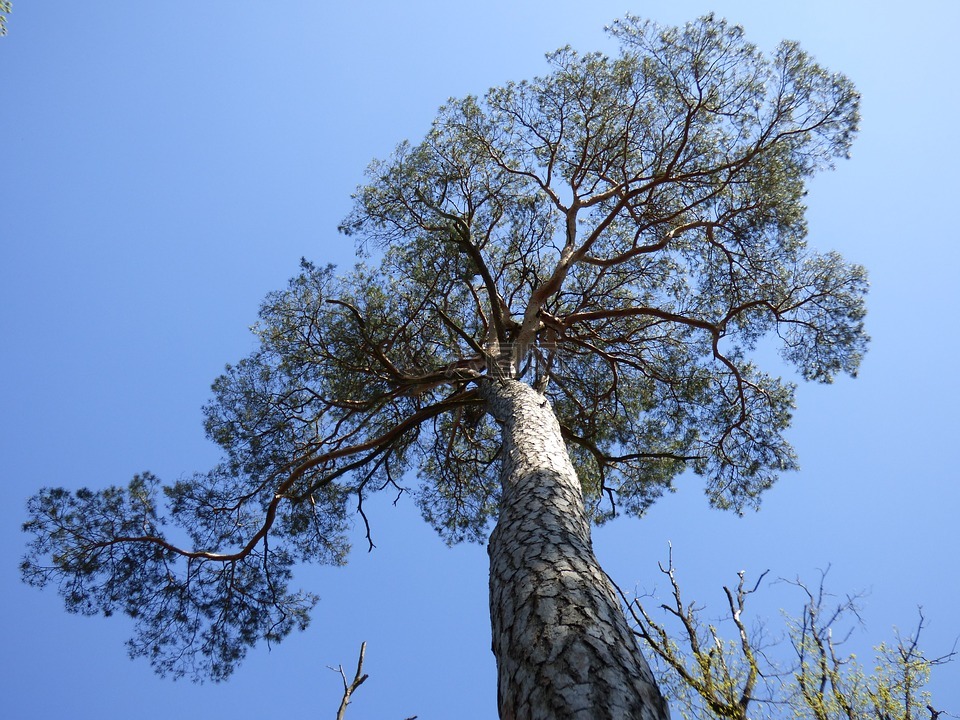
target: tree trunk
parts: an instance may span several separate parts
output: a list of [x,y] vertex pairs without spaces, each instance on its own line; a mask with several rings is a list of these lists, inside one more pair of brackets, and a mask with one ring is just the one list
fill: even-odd
[[670,716],[649,667],[640,652],[613,587],[594,556],[580,483],[568,456],[553,409],[546,398],[516,380],[490,380],[481,387],[491,413],[501,425],[503,437],[502,497],[498,522],[487,547],[491,561],[490,590],[493,649],[498,665],[498,701],[501,720],[667,720]]

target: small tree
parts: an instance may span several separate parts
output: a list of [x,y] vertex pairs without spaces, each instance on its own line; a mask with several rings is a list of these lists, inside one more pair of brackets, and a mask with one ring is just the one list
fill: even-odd
[[[824,585],[825,572],[815,588],[798,580],[790,582],[803,594],[804,603],[799,616],[786,615],[786,639],[793,657],[782,657],[766,626],[748,619],[747,601],[756,592],[767,573],[763,573],[751,587],[741,571],[735,589],[724,587],[728,616],[706,622],[704,608],[684,598],[671,556],[668,565],[660,570],[669,580],[669,599],[658,606],[668,620],[657,621],[650,596],[624,599],[643,647],[651,652],[665,695],[684,720],[739,720],[789,717],[802,720],[936,720],[944,712],[934,709],[925,687],[933,668],[950,662],[956,655],[955,649],[939,657],[927,657],[918,644],[926,620],[921,612],[916,630],[906,638],[897,633],[894,644],[878,644],[873,670],[865,669],[856,656],[841,650],[860,620],[859,596],[847,597],[834,604]],[[725,637],[722,624],[733,630],[733,640]]]
[[[614,592],[592,552],[589,524],[623,512],[639,516],[686,469],[702,475],[712,505],[737,510],[753,505],[795,458],[782,433],[789,423],[794,387],[756,367],[748,357],[760,339],[772,335],[803,378],[828,383],[838,372],[855,373],[864,348],[864,269],[805,246],[804,181],[847,153],[858,120],[858,96],[846,77],[827,73],[794,43],[782,43],[769,58],[745,40],[741,29],[709,16],[681,28],[661,28],[629,16],[609,29],[622,48],[616,57],[564,48],[549,55],[550,73],[445,104],[420,144],[402,143],[388,160],[374,162],[341,231],[356,237],[366,262],[345,275],[306,262],[286,290],[267,296],[256,328],[261,347],[217,379],[206,413],[206,433],[224,449],[224,461],[210,471],[165,487],[151,474],[137,475],[128,487],[93,491],[43,490],[29,502],[31,545],[22,573],[29,584],[57,583],[71,612],[126,612],[137,622],[130,653],[148,657],[158,671],[224,678],[256,641],[276,641],[305,624],[315,596],[289,589],[296,561],[345,562],[348,501],[358,503],[414,470],[421,481],[416,498],[426,520],[449,542],[490,539],[492,632],[499,671],[499,705],[502,718],[664,717],[667,712]],[[172,540],[169,525],[186,532],[187,545]]]

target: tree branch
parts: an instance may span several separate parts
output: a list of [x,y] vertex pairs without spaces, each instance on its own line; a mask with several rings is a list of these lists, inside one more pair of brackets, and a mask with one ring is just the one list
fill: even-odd
[[353,680],[348,684],[342,665],[336,669],[342,678],[344,690],[341,702],[336,716],[336,720],[343,720],[352,695],[370,676],[362,672],[365,656],[366,642],[362,642],[360,649],[356,672]]

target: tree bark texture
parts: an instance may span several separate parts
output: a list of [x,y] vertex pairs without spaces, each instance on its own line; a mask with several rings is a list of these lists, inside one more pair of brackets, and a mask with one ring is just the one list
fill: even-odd
[[502,498],[498,522],[487,546],[491,562],[490,591],[493,649],[498,665],[498,701],[501,720],[668,720],[668,709],[624,615],[618,596],[594,555],[580,482],[570,461],[553,410],[547,399],[522,382],[492,378],[481,387],[490,411],[503,428]]

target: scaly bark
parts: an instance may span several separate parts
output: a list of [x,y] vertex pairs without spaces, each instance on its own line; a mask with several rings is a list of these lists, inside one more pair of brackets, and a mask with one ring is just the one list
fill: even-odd
[[667,720],[669,714],[649,667],[640,652],[613,587],[594,556],[581,486],[567,453],[554,412],[547,399],[522,382],[496,379],[483,382],[481,391],[503,432],[502,499],[498,522],[487,546],[491,560],[490,597],[494,652],[498,665],[498,700],[501,720]]

